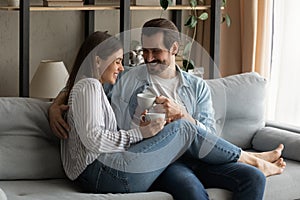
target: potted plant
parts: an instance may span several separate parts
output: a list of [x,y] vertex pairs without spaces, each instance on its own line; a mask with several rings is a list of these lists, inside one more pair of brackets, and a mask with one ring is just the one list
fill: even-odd
[[[182,57],[183,55],[182,62],[182,66],[185,71],[192,70],[195,68],[194,62],[191,58],[191,49],[196,36],[197,30],[197,25],[199,21],[204,21],[208,19],[208,13],[205,11],[197,12],[196,8],[198,5],[198,1],[196,0],[191,0],[189,1],[189,5],[191,8],[190,13],[185,22],[184,25],[185,26],[189,28],[188,30],[192,30],[193,32],[191,41],[187,42],[184,47],[183,50]],[[227,26],[229,27],[231,23],[231,21],[230,16],[226,13],[222,12],[222,16],[221,23],[226,22]],[[172,6],[172,1],[170,0],[160,0],[160,4],[163,10],[167,10],[167,9],[171,4]],[[206,0],[199,0],[199,4],[202,5],[207,5],[205,1]],[[222,6],[223,8],[227,5],[227,0],[222,0]]]

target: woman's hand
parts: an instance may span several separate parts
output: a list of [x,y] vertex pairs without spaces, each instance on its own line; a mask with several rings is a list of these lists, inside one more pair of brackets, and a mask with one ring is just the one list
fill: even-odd
[[66,122],[62,117],[64,112],[68,110],[68,105],[64,105],[64,104],[59,105],[55,102],[49,107],[48,112],[50,126],[53,132],[58,138],[62,139],[66,139],[68,136],[67,131],[71,130],[70,129],[69,125]]
[[147,122],[143,120],[140,121],[140,130],[143,136],[143,138],[149,138],[154,136],[160,131],[161,131],[166,123],[165,119],[161,118],[159,118],[154,120],[148,121]]

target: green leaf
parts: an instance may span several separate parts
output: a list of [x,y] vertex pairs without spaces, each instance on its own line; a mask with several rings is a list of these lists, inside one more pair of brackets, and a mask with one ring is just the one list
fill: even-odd
[[208,13],[206,12],[204,12],[197,18],[203,21],[208,19]]
[[187,57],[189,54],[191,50],[191,48],[192,42],[188,42],[185,46],[183,52],[183,56]]
[[229,15],[227,13],[225,16],[225,20],[228,28],[229,27],[231,26],[231,19]]
[[222,0],[222,5],[220,6],[225,7],[227,3],[227,0]]
[[169,0],[160,0],[160,4],[164,11],[165,10],[168,8],[169,4]]
[[172,0],[168,0],[168,4],[171,5],[173,5],[173,1]]
[[190,0],[190,6],[193,8],[197,6],[197,0]]
[[184,25],[190,28],[194,28],[197,24],[197,22],[198,22],[196,17],[194,15],[190,15],[186,21]]

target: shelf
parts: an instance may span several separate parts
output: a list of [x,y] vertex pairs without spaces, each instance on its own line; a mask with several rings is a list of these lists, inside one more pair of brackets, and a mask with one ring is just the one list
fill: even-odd
[[[86,5],[82,6],[75,6],[53,7],[33,6],[30,7],[30,11],[76,11],[76,10],[80,11],[88,10],[86,11],[95,10],[115,10],[120,9],[120,6],[113,5],[111,6],[107,5],[103,6],[99,5]],[[159,6],[130,6],[130,10],[141,10],[139,11],[148,10],[164,10]],[[177,6],[169,6],[167,10],[192,10],[191,6],[179,5]],[[0,7],[0,10],[13,11],[18,11],[20,7],[11,7],[5,6],[7,7]],[[210,9],[210,6],[198,6],[194,8],[197,10],[206,10]]]
[[[77,11],[75,10],[80,11],[88,10],[86,11],[97,10],[114,10],[119,9],[119,6],[104,6],[91,5],[87,6],[75,6],[51,7],[35,6],[31,6],[30,8],[30,11]],[[13,11],[18,11],[19,9],[19,7],[0,7],[0,10]]]
[[[30,0],[21,0],[21,8],[17,7],[0,6],[0,11],[14,11],[19,12],[19,88],[19,97],[29,97],[29,63],[30,57],[29,53],[30,51],[29,46],[30,42],[29,38],[30,32],[30,11],[85,11],[85,34],[86,36],[90,34],[94,31],[94,11],[113,10],[120,10],[120,33],[126,30],[130,30],[130,11],[153,11],[151,10],[163,11],[160,5],[154,6],[144,6],[130,5],[130,0],[120,0],[118,5],[94,5],[95,0],[84,0],[86,5],[82,6],[64,7],[45,7],[41,5],[34,5],[30,6]],[[219,61],[220,20],[221,16],[220,14],[221,4],[221,0],[211,0],[211,5],[205,6],[198,6],[193,8],[188,5],[180,5],[183,0],[176,0],[178,5],[168,7],[167,11],[172,11],[172,20],[177,25],[182,25],[181,18],[183,10],[211,10],[210,19],[210,55],[218,67]],[[211,78],[214,73],[214,65],[209,72]],[[125,44],[123,48],[127,48]]]
[[[159,6],[130,6],[130,9],[133,10],[164,10]],[[192,10],[192,8],[188,5],[178,5],[176,6],[170,6],[166,9],[169,10]],[[199,6],[195,7],[195,10],[206,10],[210,9],[210,6]]]

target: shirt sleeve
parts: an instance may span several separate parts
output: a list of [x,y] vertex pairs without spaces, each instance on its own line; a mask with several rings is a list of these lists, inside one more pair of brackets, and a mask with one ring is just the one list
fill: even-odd
[[214,115],[214,110],[212,105],[212,101],[210,89],[205,81],[202,81],[202,83],[198,85],[200,86],[198,91],[199,93],[196,97],[196,113],[197,113],[194,118],[195,120],[196,125],[203,129],[212,134],[216,134],[216,129]]
[[103,88],[101,84],[98,80],[94,79],[88,79],[88,81],[79,82],[78,84],[73,87],[71,108],[73,113],[74,128],[79,136],[81,141],[85,147],[91,151],[96,153],[107,152],[113,152],[124,151],[130,147],[130,144],[135,143],[143,139],[142,135],[139,129],[132,129],[128,131],[121,130],[111,129],[110,123],[116,123],[114,114],[108,101],[105,95]]

